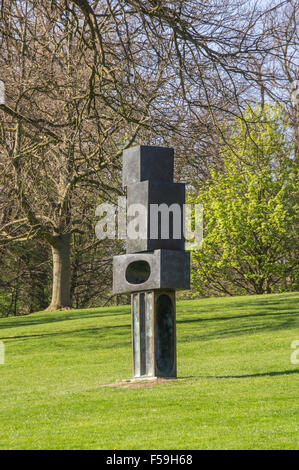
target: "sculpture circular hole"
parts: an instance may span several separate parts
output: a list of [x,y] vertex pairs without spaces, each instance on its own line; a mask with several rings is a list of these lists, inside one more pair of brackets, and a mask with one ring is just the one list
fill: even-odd
[[148,280],[149,277],[151,272],[149,263],[146,261],[134,261],[128,265],[125,276],[127,281],[131,284],[141,284]]

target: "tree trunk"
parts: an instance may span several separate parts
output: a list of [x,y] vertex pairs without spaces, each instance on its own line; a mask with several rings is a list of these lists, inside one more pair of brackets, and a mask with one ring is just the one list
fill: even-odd
[[56,243],[52,246],[53,268],[53,277],[52,298],[51,303],[47,310],[51,311],[71,308],[71,301],[70,288],[71,274],[70,251],[71,234],[65,234],[56,237]]

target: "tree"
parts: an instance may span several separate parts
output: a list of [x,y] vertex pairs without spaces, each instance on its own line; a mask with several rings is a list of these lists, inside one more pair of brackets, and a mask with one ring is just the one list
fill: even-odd
[[192,268],[193,288],[201,294],[214,293],[222,294],[251,293],[260,294],[273,292],[281,287],[285,290],[298,288],[298,236],[296,232],[296,217],[298,217],[298,204],[295,199],[298,169],[295,164],[292,146],[288,138],[289,124],[283,109],[277,105],[272,107],[266,104],[262,110],[260,106],[246,111],[247,125],[241,120],[236,120],[228,145],[223,147],[224,171],[211,169],[211,179],[201,186],[198,194],[191,194],[191,200],[202,203],[204,208],[204,237],[201,249],[192,254]]
[[[184,142],[181,146],[183,156],[188,145],[188,133],[193,125],[207,133],[204,145],[213,133],[222,131],[217,122],[229,114],[234,115],[241,110],[241,98],[247,85],[260,77],[247,67],[247,57],[267,51],[271,54],[271,47],[263,42],[259,26],[263,20],[263,14],[244,1],[226,0],[212,2],[151,0],[144,1],[132,0],[55,0],[6,0],[1,3],[0,28],[0,51],[1,77],[6,86],[7,102],[0,105],[0,186],[2,190],[0,205],[0,241],[4,244],[38,240],[50,248],[53,260],[53,286],[50,310],[72,306],[71,253],[76,235],[86,233],[93,215],[89,212],[82,221],[86,198],[94,208],[102,199],[113,199],[119,193],[120,157],[123,150],[134,143],[167,144],[178,142],[178,135]],[[193,138],[196,159],[200,154],[200,149]],[[193,165],[204,173],[205,162]],[[190,167],[190,160],[183,164]]]
[[[264,27],[264,36],[268,36],[268,42],[271,42],[272,50],[265,51],[264,54],[249,56],[248,61],[248,67],[255,70],[260,79],[255,82],[260,90],[260,100],[261,106],[269,99],[273,102],[277,101],[284,104],[285,110],[288,114],[290,123],[293,129],[295,144],[295,156],[299,159],[299,125],[298,121],[299,117],[298,106],[290,97],[296,82],[299,78],[298,71],[298,58],[297,47],[299,39],[298,35],[297,16],[299,8],[299,4],[298,0],[289,0],[284,3],[280,9],[273,11],[269,11],[265,18]],[[256,87],[251,87],[251,92],[255,101],[257,100],[256,95]]]
[[[168,78],[164,74],[165,63],[152,63],[151,54],[131,20],[125,20],[117,29],[113,11],[101,15],[101,32],[94,28],[89,15],[85,15],[69,1],[58,2],[8,1],[2,3],[2,14],[0,19],[1,43],[0,60],[3,80],[6,87],[6,104],[1,104],[0,141],[0,175],[1,179],[0,224],[1,241],[6,244],[38,239],[51,247],[53,262],[53,281],[52,298],[49,310],[71,307],[71,250],[74,234],[84,233],[94,215],[90,212],[82,217],[87,199],[94,210],[100,200],[114,198],[120,193],[118,182],[119,159],[124,149],[132,144],[141,129],[151,117],[149,107],[156,99]],[[96,53],[91,45],[98,41]]]

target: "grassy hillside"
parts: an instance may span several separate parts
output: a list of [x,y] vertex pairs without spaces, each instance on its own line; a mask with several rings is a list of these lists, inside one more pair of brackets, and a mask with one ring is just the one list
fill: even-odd
[[130,324],[129,307],[104,308],[50,313],[37,313],[24,317],[0,319],[0,339],[4,342],[6,350],[5,364],[0,366],[0,449],[295,449],[299,449],[299,365],[293,365],[290,360],[292,341],[299,340],[299,293],[291,294],[227,298],[177,302],[178,374],[181,379],[146,387],[129,388],[104,385],[115,381],[131,377]]

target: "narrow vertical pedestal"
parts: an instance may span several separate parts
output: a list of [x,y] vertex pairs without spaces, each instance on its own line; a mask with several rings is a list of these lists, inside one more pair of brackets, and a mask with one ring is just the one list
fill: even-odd
[[137,292],[132,294],[131,300],[132,312],[132,335],[133,367],[133,377],[136,379],[158,377],[176,377],[176,323],[175,294],[175,290],[155,290],[151,291]]

